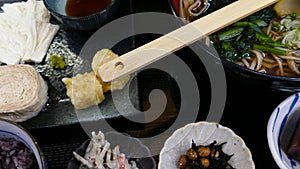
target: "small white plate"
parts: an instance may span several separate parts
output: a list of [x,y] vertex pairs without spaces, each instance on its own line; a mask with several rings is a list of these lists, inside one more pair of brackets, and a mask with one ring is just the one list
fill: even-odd
[[229,155],[233,155],[228,162],[232,167],[236,168],[251,169],[255,169],[255,165],[252,159],[252,156],[250,151],[245,144],[241,137],[237,136],[232,130],[217,123],[211,122],[206,122],[202,122],[192,123],[185,126],[176,130],[166,141],[160,153],[159,160],[158,169],[177,169],[176,165],[178,160],[181,155],[185,154],[188,149],[191,148],[192,140],[194,141],[196,145],[208,145],[215,141],[219,144],[226,142],[228,142],[223,145],[222,149],[225,153]]

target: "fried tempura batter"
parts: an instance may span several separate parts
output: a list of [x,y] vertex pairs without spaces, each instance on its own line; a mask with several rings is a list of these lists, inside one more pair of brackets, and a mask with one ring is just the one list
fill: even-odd
[[76,109],[84,109],[96,105],[100,104],[105,98],[104,93],[105,92],[123,89],[126,84],[129,80],[129,76],[126,76],[110,83],[104,83],[98,74],[98,68],[105,63],[114,59],[118,57],[118,55],[114,54],[111,50],[107,49],[102,49],[96,53],[91,64],[93,72],[86,73],[77,75],[71,78],[63,78],[62,80],[66,86],[67,90],[67,95],[71,100],[72,103]]

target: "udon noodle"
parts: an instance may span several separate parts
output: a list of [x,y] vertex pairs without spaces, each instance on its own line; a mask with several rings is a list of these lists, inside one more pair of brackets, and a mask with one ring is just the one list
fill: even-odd
[[[256,71],[263,73],[279,76],[296,77],[300,77],[300,16],[290,14],[286,16],[278,16],[266,22],[266,26],[261,27],[262,32],[272,39],[273,42],[278,43],[284,44],[284,46],[272,46],[273,49],[283,51],[281,54],[255,49],[251,48],[251,54],[246,57],[239,57],[235,59],[227,59],[234,62],[239,65],[250,69]],[[179,13],[180,17],[184,19],[187,23],[192,21],[212,11],[210,8],[214,8],[213,11],[221,7],[214,7],[217,3],[218,0],[214,1],[208,0],[179,0]],[[224,6],[234,1],[227,0],[220,2]],[[241,37],[236,37],[235,42]]]
[[262,29],[268,36],[272,38],[273,41],[277,42],[281,42],[287,46],[285,47],[273,47],[285,51],[286,55],[280,55],[272,53],[264,52],[257,50],[251,49],[252,55],[251,57],[241,58],[235,61],[235,63],[253,70],[265,73],[281,76],[300,77],[300,72],[299,68],[300,64],[300,18],[298,15],[297,19],[292,20],[289,16],[282,19],[275,19],[270,22],[267,27],[265,27]]
[[216,10],[233,2],[237,0],[172,0],[175,2],[173,3],[178,2],[178,15],[182,18],[184,18],[184,21],[187,22],[187,23],[192,21]]
[[208,0],[180,0],[179,6],[180,10],[179,15],[180,17],[185,19],[188,22],[192,21],[194,18],[200,16],[208,7]]

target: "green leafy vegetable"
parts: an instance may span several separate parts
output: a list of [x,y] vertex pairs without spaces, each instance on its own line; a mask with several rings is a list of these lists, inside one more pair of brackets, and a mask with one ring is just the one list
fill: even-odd
[[276,13],[270,8],[266,8],[240,21],[233,24],[210,36],[216,48],[221,55],[222,56],[229,60],[234,61],[239,58],[250,57],[251,55],[251,49],[258,49],[263,51],[270,52],[276,54],[286,54],[281,50],[273,48],[275,47],[286,47],[286,45],[280,42],[276,42],[271,39],[268,35],[263,32],[262,28],[268,25],[268,21],[276,17]]
[[239,35],[243,32],[244,28],[245,27],[235,27],[233,28],[228,30],[220,33],[219,35],[218,33],[218,39],[222,41],[222,40],[226,40],[230,39]]

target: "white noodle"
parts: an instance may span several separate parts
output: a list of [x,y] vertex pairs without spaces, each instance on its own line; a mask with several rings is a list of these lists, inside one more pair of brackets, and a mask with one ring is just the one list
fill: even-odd
[[300,74],[300,72],[298,68],[298,67],[294,61],[294,60],[287,59],[289,60],[287,60],[288,66],[293,72],[294,72],[298,74]]
[[281,76],[284,76],[283,66],[281,61],[280,58],[274,55],[273,56],[277,62],[278,63],[279,71]]
[[244,57],[242,60],[242,62],[248,69],[250,66],[248,62]]

